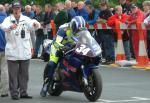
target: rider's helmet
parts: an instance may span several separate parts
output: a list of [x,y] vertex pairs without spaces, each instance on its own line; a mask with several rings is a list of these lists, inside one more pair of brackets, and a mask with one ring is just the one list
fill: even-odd
[[70,25],[70,26],[72,30],[73,34],[74,34],[85,28],[86,28],[86,23],[82,16],[76,16],[71,20]]

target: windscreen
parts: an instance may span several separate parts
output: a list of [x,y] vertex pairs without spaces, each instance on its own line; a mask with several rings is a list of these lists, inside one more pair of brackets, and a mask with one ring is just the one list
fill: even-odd
[[97,42],[91,35],[89,31],[85,30],[78,33],[78,36],[79,34],[78,41],[79,43],[87,45],[93,52],[94,55],[96,56],[100,55],[100,54],[102,51],[99,44]]

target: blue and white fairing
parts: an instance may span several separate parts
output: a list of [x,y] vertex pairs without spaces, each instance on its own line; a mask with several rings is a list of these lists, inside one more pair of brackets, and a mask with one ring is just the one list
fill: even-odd
[[85,30],[78,33],[78,35],[79,35],[77,39],[78,39],[77,44],[75,50],[76,53],[82,55],[84,55],[90,57],[95,57],[100,55],[102,51],[100,46],[97,42],[91,35],[89,31]]

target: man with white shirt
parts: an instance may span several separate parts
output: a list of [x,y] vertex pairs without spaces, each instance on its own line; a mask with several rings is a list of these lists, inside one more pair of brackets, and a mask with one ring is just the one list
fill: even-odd
[[5,54],[8,63],[9,81],[9,85],[11,98],[14,100],[18,100],[19,99],[19,95],[20,93],[20,98],[28,98],[26,99],[33,98],[27,94],[27,87],[29,75],[28,72],[31,57],[32,53],[31,55],[30,30],[32,29],[36,29],[40,27],[40,23],[35,20],[31,20],[31,19],[21,14],[21,5],[19,2],[15,2],[12,4],[13,14],[9,16],[5,19],[1,25],[1,27],[5,32],[6,41]]

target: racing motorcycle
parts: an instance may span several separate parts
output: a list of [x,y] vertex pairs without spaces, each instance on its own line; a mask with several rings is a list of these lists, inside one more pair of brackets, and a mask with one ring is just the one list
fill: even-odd
[[[72,49],[66,50],[68,51],[62,49],[62,59],[60,59],[59,63],[56,69],[53,77],[53,81],[50,84],[48,88],[48,93],[52,96],[59,96],[64,91],[71,91],[80,92],[84,93],[86,97],[88,100],[93,102],[100,98],[102,90],[102,82],[100,73],[99,68],[99,63],[100,59],[101,49],[99,45],[89,32],[90,31],[81,31],[79,37],[75,38],[71,38],[77,43],[74,44],[76,45],[70,48]],[[50,46],[47,46],[47,47],[50,52]],[[47,54],[49,53],[48,51]]]

